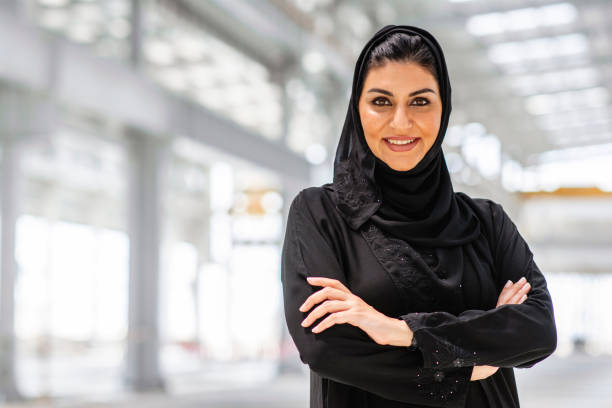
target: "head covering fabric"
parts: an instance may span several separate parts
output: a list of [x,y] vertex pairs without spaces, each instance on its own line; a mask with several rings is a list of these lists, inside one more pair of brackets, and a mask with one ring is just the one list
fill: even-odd
[[[478,218],[465,200],[470,198],[454,192],[442,148],[442,144],[448,124],[451,111],[451,85],[442,49],[437,40],[425,29],[404,25],[387,25],[374,34],[361,52],[356,63],[349,106],[334,160],[333,187],[332,198],[345,221],[355,230],[369,220],[384,231],[417,246],[434,247],[449,247],[462,245],[474,241],[480,234],[480,226]],[[406,171],[395,170],[374,155],[367,144],[360,119],[358,104],[365,78],[366,65],[371,50],[388,36],[398,32],[421,36],[430,49],[435,59],[440,94],[443,106],[440,127],[435,142],[415,167]]]

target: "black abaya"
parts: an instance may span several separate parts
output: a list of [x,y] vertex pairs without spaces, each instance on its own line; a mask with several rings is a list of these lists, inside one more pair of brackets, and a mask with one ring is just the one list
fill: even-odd
[[[528,368],[549,356],[556,348],[556,329],[551,298],[543,275],[534,261],[532,252],[501,205],[487,198],[471,198],[463,192],[453,192],[441,147],[450,112],[450,86],[441,49],[433,37],[424,30],[407,26],[385,26],[368,42],[357,62],[350,105],[334,163],[334,182],[302,190],[291,202],[282,252],[282,279],[286,322],[301,358],[311,369],[311,408],[454,407],[519,407],[513,368]],[[434,50],[444,105],[441,128],[436,142],[416,167],[406,172],[385,169],[367,148],[357,110],[363,64],[371,47],[387,34],[397,30],[421,35]],[[379,312],[405,321],[414,333],[415,344],[410,347],[379,345],[358,327],[347,324],[334,325],[317,334],[310,332],[326,315],[308,327],[299,324],[312,310],[301,312],[297,309],[308,296],[321,289],[306,282],[306,276],[322,276],[337,279]],[[500,292],[508,279],[515,282],[523,276],[533,285],[524,303],[495,307]],[[481,381],[469,381],[475,364],[502,367],[493,375]],[[420,206],[418,199],[429,196],[428,207]]]

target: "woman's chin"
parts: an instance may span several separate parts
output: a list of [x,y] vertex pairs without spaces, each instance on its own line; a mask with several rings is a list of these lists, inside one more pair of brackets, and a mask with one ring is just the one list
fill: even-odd
[[415,167],[418,162],[412,164],[412,160],[405,160],[407,159],[402,160],[398,160],[398,158],[383,158],[382,160],[391,168],[394,170],[399,171],[406,171],[410,170]]

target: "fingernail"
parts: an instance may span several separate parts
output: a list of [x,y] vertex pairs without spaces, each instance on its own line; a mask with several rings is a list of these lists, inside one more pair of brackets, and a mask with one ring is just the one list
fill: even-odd
[[507,288],[511,286],[512,285],[512,281],[510,280],[509,279],[505,285],[505,288]]
[[520,282],[523,283],[527,280],[526,279],[525,277],[521,277]]

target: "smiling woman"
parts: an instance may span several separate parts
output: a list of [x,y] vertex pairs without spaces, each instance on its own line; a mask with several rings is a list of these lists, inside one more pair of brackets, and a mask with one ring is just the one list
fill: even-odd
[[436,79],[427,68],[415,62],[389,62],[380,67],[370,68],[363,87],[368,90],[362,94],[359,103],[360,117],[366,141],[373,154],[392,168],[401,171],[410,170],[420,161],[435,142],[440,126],[442,106]]
[[451,110],[451,88],[442,49],[431,33],[417,27],[386,25],[365,46],[356,63],[350,102],[335,157],[333,182],[302,190],[291,203],[283,246],[281,272],[287,326],[304,362],[310,366],[310,408],[520,407],[513,369],[530,367],[549,356],[556,348],[556,329],[551,298],[543,275],[535,263],[530,249],[501,205],[487,198],[473,198],[464,193],[454,191],[442,149]]

